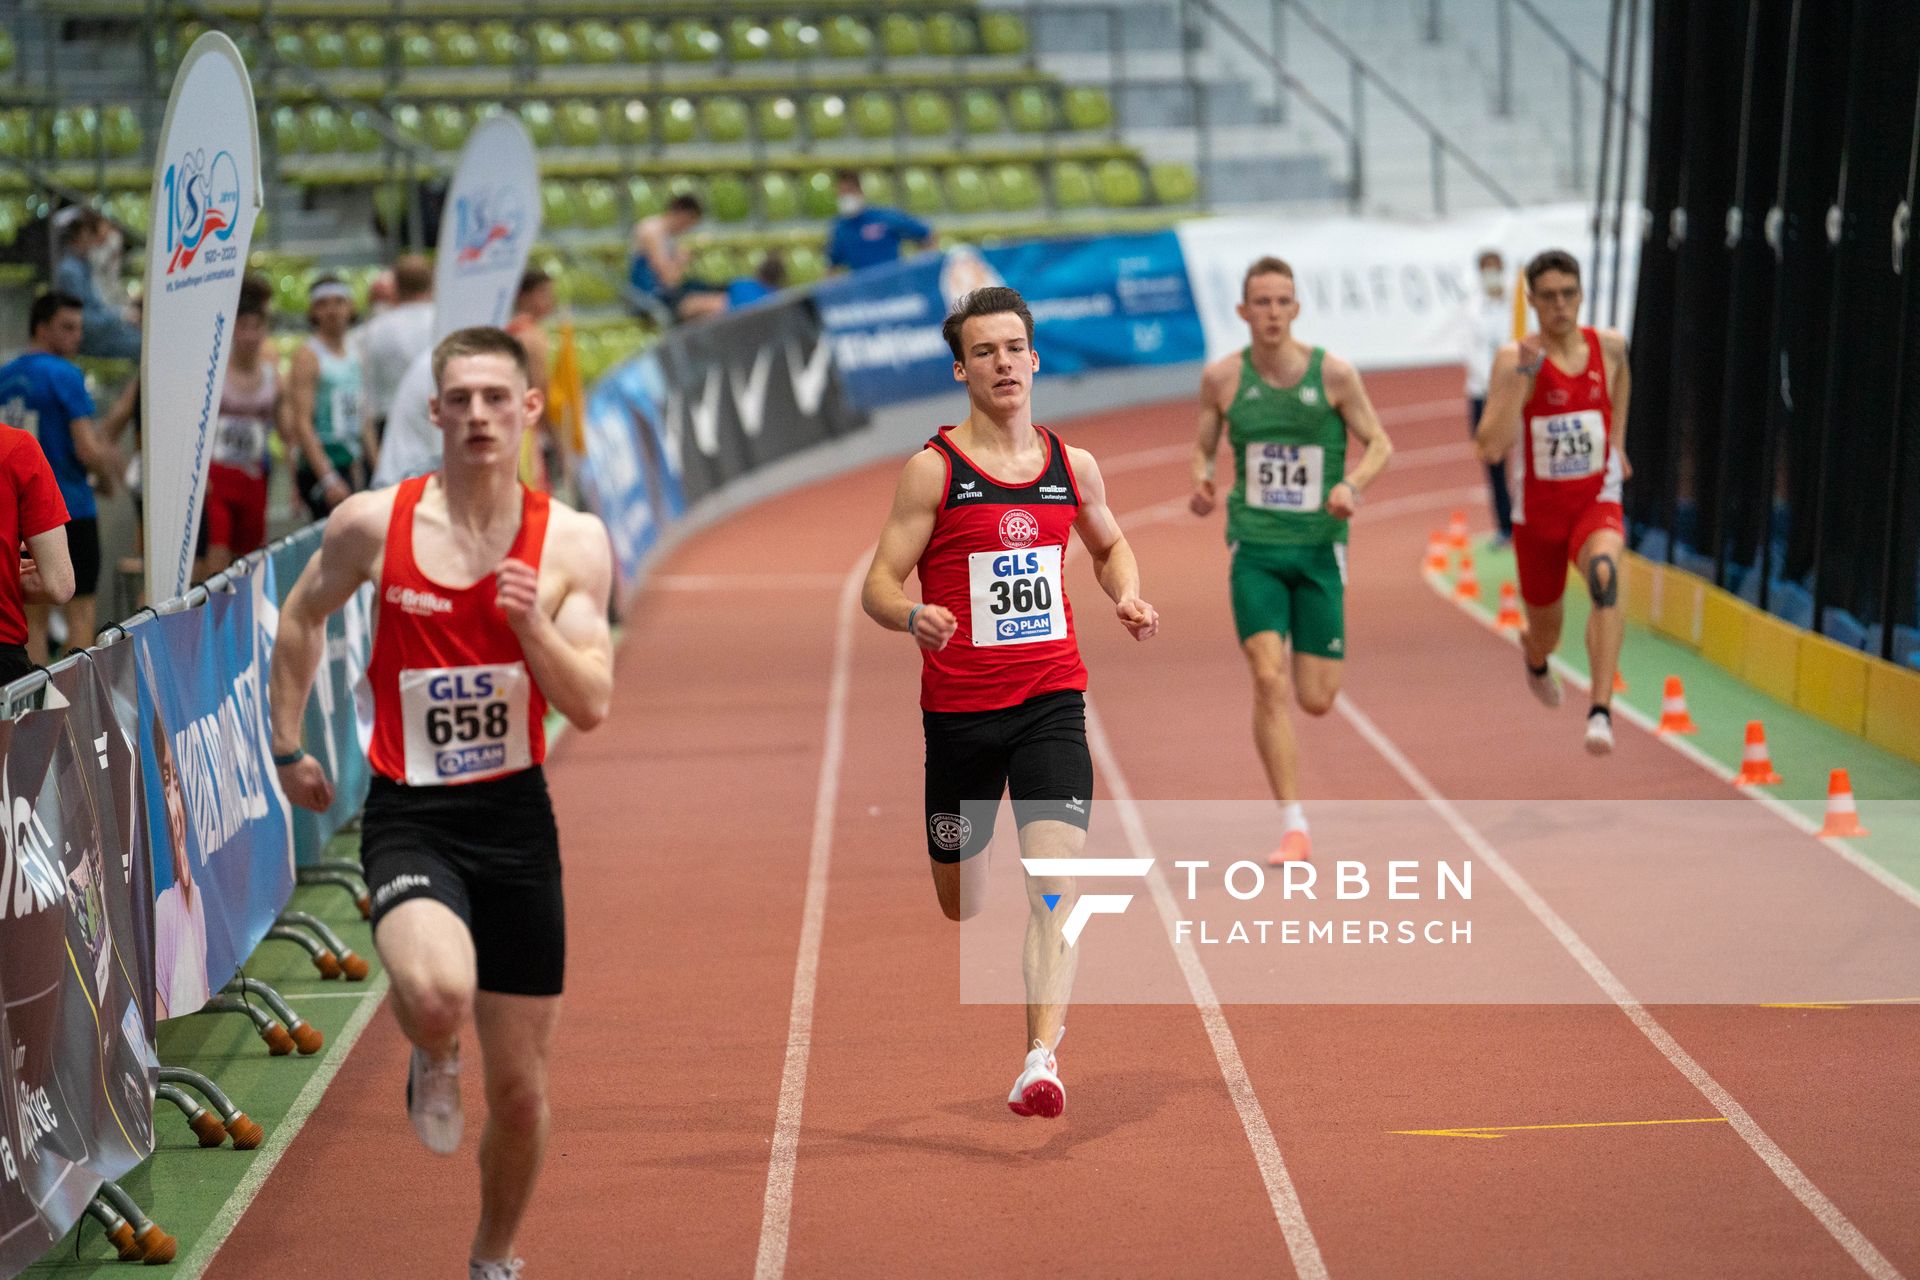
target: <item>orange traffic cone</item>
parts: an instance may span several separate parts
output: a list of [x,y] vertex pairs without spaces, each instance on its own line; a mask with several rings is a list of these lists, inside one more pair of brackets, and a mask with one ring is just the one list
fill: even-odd
[[1681,678],[1677,676],[1668,676],[1665,682],[1661,719],[1655,730],[1661,734],[1691,734],[1697,732],[1697,727],[1691,718],[1686,702]]
[[1870,834],[1860,824],[1848,773],[1843,767],[1831,770],[1825,820],[1820,835],[1824,837],[1856,837]]
[[1773,770],[1762,723],[1754,719],[1747,724],[1741,769],[1734,780],[1736,786],[1778,784],[1783,779]]
[[1426,571],[1432,573],[1444,573],[1448,566],[1447,535],[1443,532],[1437,531],[1430,535],[1425,562]]
[[1516,587],[1511,581],[1501,583],[1499,609],[1496,619],[1496,627],[1501,630],[1517,632],[1524,629],[1524,622],[1518,607],[1518,600]]
[[1454,549],[1462,549],[1467,546],[1468,538],[1467,518],[1464,512],[1455,510],[1451,515],[1448,528],[1448,542]]
[[1466,601],[1478,600],[1479,591],[1472,558],[1470,554],[1463,553],[1460,559],[1460,571],[1455,586],[1454,594],[1456,599]]

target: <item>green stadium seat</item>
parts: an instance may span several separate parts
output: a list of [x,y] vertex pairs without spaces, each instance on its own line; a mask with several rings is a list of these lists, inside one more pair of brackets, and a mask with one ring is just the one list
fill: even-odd
[[613,132],[617,141],[634,145],[643,145],[649,142],[652,136],[652,114],[646,102],[636,98],[628,101],[612,113]]
[[660,56],[656,32],[651,22],[643,18],[634,18],[623,23],[620,32],[624,45],[627,59],[632,62],[647,63],[655,61]]
[[953,114],[949,101],[945,95],[927,89],[910,93],[904,103],[904,115],[908,131],[915,136],[936,136],[952,132]]
[[30,146],[31,128],[23,112],[16,111],[0,112],[0,156],[12,159],[26,160]]
[[732,59],[736,61],[753,61],[765,59],[771,52],[773,43],[771,34],[765,25],[750,18],[733,18],[728,25],[727,46]]
[[398,47],[402,65],[411,69],[426,68],[436,64],[438,52],[432,39],[425,29],[416,24],[400,24],[394,28],[394,37]]
[[338,111],[327,103],[309,105],[303,112],[300,127],[305,150],[312,154],[324,154],[337,152],[343,149],[345,138],[344,124]]
[[92,158],[95,153],[95,140],[97,132],[97,113],[90,107],[63,108],[55,114],[53,125],[53,138],[56,157],[64,162]]
[[827,270],[827,264],[823,252],[816,246],[804,243],[787,246],[783,254],[787,267],[789,283],[796,285],[810,284],[824,277]]
[[573,39],[581,61],[588,64],[603,65],[622,61],[624,54],[624,41],[612,26],[600,20],[584,20],[573,28]]
[[677,97],[662,103],[658,115],[657,126],[660,139],[669,144],[685,144],[694,141],[697,134],[698,113],[694,104],[687,98]]
[[542,225],[549,228],[563,228],[573,225],[576,209],[576,203],[572,192],[562,183],[550,179],[541,183]]
[[296,108],[282,105],[274,110],[271,123],[276,147],[282,155],[304,153],[306,149],[306,140]]
[[891,137],[895,131],[897,115],[892,98],[884,92],[868,91],[857,96],[851,106],[851,113],[857,133],[862,137],[873,139]]
[[328,70],[339,69],[346,64],[348,53],[347,41],[343,33],[333,28],[317,25],[307,28],[307,55],[309,65],[316,69]]
[[611,182],[603,180],[590,180],[580,184],[578,194],[580,219],[582,224],[589,228],[601,230],[610,229],[617,225],[619,218],[619,206],[616,190]]
[[533,51],[538,63],[550,66],[563,66],[576,61],[577,51],[570,33],[564,28],[552,22],[539,22],[532,27]]
[[495,116],[508,113],[508,109],[503,103],[496,100],[477,102],[470,108],[469,113],[472,123],[476,126],[482,122]]
[[979,24],[980,43],[987,53],[998,56],[1009,56],[1024,53],[1028,46],[1028,33],[1024,20],[1015,14],[1004,12],[985,12],[980,15]]
[[5,72],[11,70],[16,60],[16,51],[14,41],[10,32],[0,28],[0,72]]
[[925,49],[925,29],[920,20],[913,16],[901,13],[890,13],[882,18],[879,29],[880,45],[889,58],[901,58],[919,56]]
[[283,271],[273,276],[272,287],[274,306],[279,310],[290,315],[304,315],[307,303],[306,293],[307,283],[303,274],[292,271]]
[[348,25],[344,33],[347,44],[347,57],[349,65],[356,69],[367,70],[379,69],[385,65],[386,53],[386,43],[384,34],[380,28],[370,23],[361,22]]
[[516,32],[509,24],[495,21],[482,24],[477,33],[480,60],[483,65],[498,67],[511,66],[519,59],[520,41]]
[[708,97],[701,103],[701,118],[702,130],[709,142],[724,144],[741,142],[749,136],[751,117],[746,104],[737,97]]
[[121,191],[108,198],[104,207],[105,211],[114,221],[143,235],[147,231],[150,219],[150,205],[146,193],[131,191]]
[[1166,205],[1184,205],[1193,203],[1198,193],[1198,182],[1194,171],[1185,165],[1173,162],[1160,162],[1152,165],[1149,170],[1149,182],[1156,202]]
[[1052,129],[1055,121],[1052,103],[1046,91],[1033,85],[1014,90],[1008,97],[1008,114],[1014,130],[1024,133],[1043,133]]
[[975,51],[977,40],[974,25],[964,18],[952,13],[939,13],[928,18],[925,24],[927,51],[935,56],[964,56]]
[[1105,205],[1123,208],[1137,206],[1143,201],[1146,191],[1145,181],[1136,163],[1115,157],[1104,162],[1099,166],[1096,182],[1101,201]]
[[636,176],[629,179],[627,186],[632,215],[635,220],[661,212],[665,206],[667,195],[664,186],[644,177]]
[[454,151],[463,146],[471,128],[467,113],[459,106],[447,103],[434,103],[425,112],[424,134],[428,145],[437,150]]
[[823,45],[826,56],[838,59],[861,59],[871,56],[874,44],[873,32],[865,23],[850,15],[841,14],[829,19],[822,28]]
[[861,171],[862,191],[867,201],[873,205],[890,206],[897,202],[897,188],[892,174],[886,170],[870,169]]
[[1096,203],[1096,193],[1093,175],[1084,164],[1076,161],[1060,161],[1053,166],[1052,185],[1054,202],[1062,210],[1074,210],[1088,208]]
[[1039,177],[1028,164],[1006,163],[995,167],[990,175],[989,184],[995,207],[1004,212],[1023,212],[1037,208],[1042,202],[1042,190]]
[[379,149],[382,139],[372,124],[373,112],[363,108],[351,112],[344,123],[343,142],[346,150],[358,153],[369,153]]
[[759,180],[761,215],[764,220],[771,222],[781,222],[793,220],[799,216],[800,203],[798,191],[792,179],[784,173],[770,172],[761,175]]
[[695,251],[692,260],[692,273],[698,278],[715,281],[727,281],[740,274],[738,257],[729,247],[721,245],[706,245]]
[[945,204],[938,180],[931,170],[920,166],[910,166],[901,172],[901,187],[903,207],[909,212],[922,217],[931,216],[942,212]]
[[297,27],[287,26],[278,29],[273,37],[272,43],[276,59],[281,63],[297,66],[306,66],[308,62],[308,53],[305,37]]
[[946,175],[945,186],[949,204],[955,213],[967,214],[983,212],[991,207],[992,195],[985,177],[978,168],[970,164],[959,164],[949,169]]
[[971,136],[989,135],[1001,132],[1005,129],[1005,119],[1002,107],[996,96],[986,90],[974,89],[966,92],[961,98],[962,114],[965,130]]
[[756,108],[760,139],[769,142],[783,142],[793,139],[798,131],[799,108],[792,98],[783,95],[760,99]]
[[481,38],[466,24],[451,22],[441,22],[434,25],[431,31],[436,63],[443,66],[468,67],[478,65],[483,61],[483,46]]
[[1062,97],[1063,113],[1067,127],[1076,131],[1089,131],[1103,129],[1113,123],[1112,101],[1104,91],[1088,87],[1074,87],[1066,90]]
[[676,60],[686,62],[709,62],[717,59],[722,47],[722,41],[717,31],[707,23],[690,19],[675,21],[670,30],[668,46],[670,56]]
[[142,134],[138,118],[133,109],[125,104],[109,106],[103,111],[101,125],[105,144],[109,155],[119,158],[133,157],[140,152]]
[[701,179],[690,175],[675,175],[667,180],[667,190],[670,197],[689,195],[706,204],[707,196],[705,186]]
[[802,212],[809,218],[827,219],[837,215],[837,189],[833,174],[825,170],[816,170],[804,175],[802,191]]
[[416,103],[401,103],[396,106],[390,114],[390,118],[396,130],[404,137],[417,143],[424,143],[425,125],[424,115]]
[[542,100],[524,100],[519,107],[519,115],[536,147],[548,147],[556,144],[559,136],[558,121],[552,105]]
[[709,182],[709,209],[716,220],[724,222],[740,222],[748,219],[752,212],[752,200],[746,181],[737,175],[718,175]]
[[844,135],[848,125],[846,101],[832,93],[809,96],[806,107],[809,130],[815,139],[834,139]]
[[562,103],[557,110],[560,138],[565,145],[577,147],[595,146],[605,140],[605,129],[600,108],[592,102],[575,100]]
[[821,31],[815,26],[797,17],[788,17],[777,22],[770,30],[774,57],[784,60],[804,60],[820,56],[822,43]]

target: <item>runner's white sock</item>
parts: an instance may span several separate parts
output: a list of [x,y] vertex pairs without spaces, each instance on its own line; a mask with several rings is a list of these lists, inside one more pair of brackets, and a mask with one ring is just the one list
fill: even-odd
[[1302,803],[1294,802],[1282,805],[1282,817],[1283,831],[1309,831],[1309,826]]

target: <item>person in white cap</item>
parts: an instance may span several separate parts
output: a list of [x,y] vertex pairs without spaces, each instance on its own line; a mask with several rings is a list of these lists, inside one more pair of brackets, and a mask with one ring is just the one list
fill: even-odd
[[361,408],[362,376],[359,359],[348,347],[346,337],[353,320],[354,305],[350,289],[336,277],[324,276],[314,282],[309,291],[309,322],[313,333],[293,356],[288,385],[288,428],[297,450],[295,489],[313,517],[318,520],[367,482],[378,449],[369,423],[364,421]]

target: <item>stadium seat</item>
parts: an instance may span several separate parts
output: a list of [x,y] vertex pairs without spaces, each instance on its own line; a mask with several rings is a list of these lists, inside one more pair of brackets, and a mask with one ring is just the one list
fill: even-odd
[[751,197],[745,180],[736,175],[718,175],[709,182],[709,209],[716,220],[724,222],[740,222],[748,219],[753,211]]
[[825,94],[809,96],[806,106],[809,129],[812,136],[817,139],[832,139],[844,136],[847,126],[847,109],[845,101],[837,95]]
[[467,24],[448,22],[436,23],[431,32],[436,62],[443,66],[466,67],[478,65],[483,61],[482,41]]
[[[104,211],[117,223],[143,235],[148,231],[150,217],[150,206],[147,192],[123,191],[114,194],[105,202]],[[259,228],[256,220],[256,234]]]
[[306,151],[311,154],[327,154],[342,151],[345,139],[343,122],[338,111],[327,103],[309,105],[302,114],[300,129]]
[[643,145],[649,142],[652,136],[652,114],[646,102],[636,98],[628,101],[610,114],[615,140],[632,145]]
[[531,99],[522,102],[519,107],[519,115],[536,147],[546,147],[556,145],[559,134],[558,120],[552,106],[543,100]]
[[668,47],[670,57],[683,62],[709,62],[718,57],[722,44],[719,34],[707,23],[690,19],[675,21],[670,29]]
[[697,134],[698,112],[692,101],[683,97],[675,97],[661,104],[656,121],[656,127],[661,141],[670,144],[685,144],[694,141]]
[[833,174],[824,170],[815,170],[805,175],[802,188],[802,210],[806,217],[824,219],[833,218],[837,213],[837,191]]
[[480,27],[477,35],[480,61],[485,65],[498,67],[511,66],[518,60],[520,51],[519,37],[511,26],[503,22],[489,22]]
[[823,45],[826,56],[837,59],[863,59],[871,56],[874,44],[873,32],[865,23],[850,15],[842,14],[829,19],[822,28]]
[[453,151],[463,146],[471,128],[467,113],[459,106],[447,103],[434,103],[426,109],[424,129],[427,144],[436,150]]
[[332,70],[341,68],[347,63],[348,47],[344,33],[332,28],[318,25],[309,27],[307,37],[307,54],[310,67],[321,70]]
[[577,52],[572,38],[565,28],[550,22],[535,23],[532,29],[533,50],[536,59],[541,65],[564,66],[576,60]]
[[549,228],[564,228],[574,224],[576,205],[572,192],[562,183],[551,180],[541,182],[542,225]]
[[827,269],[825,258],[820,249],[808,244],[797,244],[786,248],[784,253],[790,284],[808,284],[823,278]]
[[627,186],[632,217],[636,220],[662,212],[668,196],[664,186],[643,177],[636,176],[629,179]]
[[670,196],[690,195],[704,204],[707,202],[707,192],[704,184],[699,178],[689,175],[675,175],[667,180],[667,190]]
[[729,21],[727,43],[730,55],[734,61],[755,61],[767,58],[772,50],[772,37],[766,26],[750,18],[734,18]]
[[1015,90],[1008,96],[1008,110],[1009,118],[1015,130],[1022,133],[1043,133],[1052,129],[1055,122],[1053,106],[1047,92],[1039,87],[1027,86]]
[[708,97],[701,103],[701,117],[702,129],[708,141],[715,143],[735,143],[745,140],[749,135],[750,115],[745,103],[736,97]]
[[0,156],[12,159],[26,159],[30,148],[31,129],[24,112],[16,111],[0,111]]
[[948,202],[954,212],[965,214],[984,212],[991,206],[992,198],[986,179],[977,166],[960,163],[947,171],[945,185]]
[[420,25],[408,23],[395,27],[393,33],[402,65],[411,69],[427,68],[436,64],[438,52],[432,39]]
[[915,136],[928,137],[949,133],[952,129],[953,115],[950,104],[945,95],[928,90],[920,90],[909,95],[904,104],[904,113],[908,131]]
[[1111,100],[1103,90],[1087,87],[1074,87],[1066,90],[1062,96],[1063,114],[1068,128],[1077,131],[1089,131],[1103,129],[1112,124],[1113,116]]
[[909,212],[922,217],[938,214],[944,209],[944,201],[937,178],[930,169],[919,166],[910,166],[901,172],[901,187],[903,207]]
[[927,51],[935,56],[962,56],[972,53],[977,46],[976,32],[970,21],[951,13],[939,13],[928,18],[925,26]]
[[995,167],[990,175],[989,184],[995,207],[1004,212],[1021,212],[1031,210],[1039,206],[1042,200],[1041,186],[1038,176],[1028,164],[1006,163]]
[[870,169],[861,171],[862,190],[869,203],[881,206],[890,206],[896,204],[896,185],[891,174],[887,170]]
[[619,209],[616,191],[612,183],[604,180],[590,180],[579,184],[578,197],[579,218],[583,226],[594,229],[604,230],[613,228],[619,221]]
[[1075,210],[1091,207],[1097,201],[1093,176],[1084,164],[1074,161],[1061,161],[1053,166],[1052,185],[1054,202],[1061,210]]
[[561,103],[557,111],[561,141],[566,145],[577,147],[595,146],[605,139],[605,128],[600,108],[593,102],[574,100]]
[[55,155],[59,160],[67,161],[93,158],[95,152],[97,129],[97,113],[90,107],[63,108],[54,115],[53,136]]
[[275,57],[280,63],[297,66],[305,66],[309,62],[305,38],[297,27],[284,26],[277,29],[272,40]]
[[624,52],[624,44],[619,34],[607,22],[589,19],[575,25],[572,35],[581,61],[588,64],[602,65],[621,62]]
[[793,139],[798,131],[799,108],[792,98],[784,96],[761,98],[757,105],[759,135],[762,141],[781,142]]
[[984,90],[975,89],[966,91],[962,98],[962,112],[965,130],[971,136],[989,135],[1001,132],[1005,127],[1005,120],[1001,104],[994,95]]
[[729,280],[740,274],[737,256],[727,246],[710,244],[701,247],[694,252],[691,264],[692,274],[697,278],[719,282]]
[[889,58],[901,58],[919,56],[925,49],[925,30],[920,20],[913,16],[901,13],[889,13],[882,18],[879,29],[879,37],[882,50]]
[[648,63],[658,59],[659,51],[656,32],[651,22],[643,18],[633,18],[622,24],[620,31],[627,59],[631,62]]
[[1028,45],[1028,35],[1025,23],[1017,14],[996,11],[982,13],[979,20],[980,43],[987,53],[998,56],[1009,56],[1024,53]]
[[108,154],[117,158],[126,158],[138,155],[143,138],[137,116],[132,108],[122,103],[104,108],[101,123],[104,140]]
[[280,106],[273,113],[271,123],[276,147],[282,155],[301,154],[306,151],[306,141],[298,112],[290,106]]
[[1146,184],[1137,165],[1129,160],[1114,158],[1103,162],[1098,170],[1097,187],[1102,203],[1114,207],[1126,208],[1139,205],[1145,197]]
[[761,217],[768,222],[782,222],[794,220],[799,216],[799,194],[793,181],[788,175],[777,172],[769,172],[761,175],[759,181]]
[[0,72],[9,71],[13,67],[16,57],[14,40],[10,32],[0,28]]
[[1192,203],[1198,194],[1198,184],[1194,171],[1184,165],[1172,162],[1162,162],[1151,165],[1149,172],[1149,180],[1156,203],[1170,205],[1183,205]]
[[817,27],[797,17],[780,19],[769,31],[774,56],[784,60],[802,60],[817,57],[821,51],[821,33]]
[[352,152],[366,153],[378,150],[382,140],[373,125],[373,112],[363,108],[350,112],[344,124],[343,141],[346,149]]
[[897,120],[897,115],[891,96],[879,91],[869,91],[859,94],[852,103],[851,112],[857,133],[862,137],[872,139],[893,137]]

